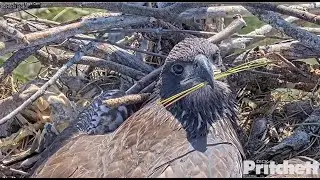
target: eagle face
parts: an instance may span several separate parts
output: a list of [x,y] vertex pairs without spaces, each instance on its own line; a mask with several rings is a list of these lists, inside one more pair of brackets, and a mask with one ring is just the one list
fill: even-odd
[[186,38],[185,40],[179,43],[174,47],[170,53],[167,58],[160,77],[161,84],[160,87],[160,97],[164,99],[183,91],[203,82],[207,82],[208,86],[199,90],[199,91],[214,90],[214,76],[213,72],[218,69],[217,67],[221,62],[221,58],[218,47],[216,45],[209,42],[205,39],[197,38]]
[[213,123],[218,120],[229,119],[233,120],[237,113],[234,99],[228,85],[223,82],[214,80],[214,73],[222,63],[221,57],[219,52],[219,48],[205,39],[199,38],[186,38],[186,39],[177,44],[171,51],[168,56],[160,76],[159,87],[160,92],[159,94],[161,99],[165,99],[192,87],[202,82],[207,82],[207,85],[190,94],[176,102],[167,109],[182,125],[186,131],[189,137],[193,138],[206,135]]

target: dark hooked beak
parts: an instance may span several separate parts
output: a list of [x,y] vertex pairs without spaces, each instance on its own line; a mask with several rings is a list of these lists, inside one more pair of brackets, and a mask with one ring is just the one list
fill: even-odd
[[210,61],[203,58],[202,58],[198,60],[198,65],[199,65],[195,71],[196,71],[197,76],[201,78],[202,80],[207,82],[211,87],[212,88],[214,88],[214,69],[217,69],[209,62]]
[[193,86],[203,82],[207,82],[213,89],[214,87],[214,71],[215,67],[210,62],[205,55],[199,55],[197,56],[196,56],[195,60],[197,63],[197,67],[196,65],[193,69],[189,69],[188,72],[188,74],[184,80],[180,82],[181,85],[185,85],[185,86],[189,84]]

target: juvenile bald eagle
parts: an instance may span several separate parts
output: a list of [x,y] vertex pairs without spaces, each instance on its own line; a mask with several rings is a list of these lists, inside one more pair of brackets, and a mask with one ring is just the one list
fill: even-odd
[[[204,39],[198,38],[187,38],[175,46],[169,54],[164,65],[156,90],[147,104],[131,116],[111,135],[92,135],[82,134],[69,140],[66,144],[44,162],[33,175],[33,177],[242,177],[242,166],[243,150],[235,129],[237,125],[237,113],[235,101],[226,83],[214,80],[213,72],[221,60],[218,47]],[[166,108],[158,103],[159,99],[167,98],[202,82],[209,82],[206,86],[190,94]]]

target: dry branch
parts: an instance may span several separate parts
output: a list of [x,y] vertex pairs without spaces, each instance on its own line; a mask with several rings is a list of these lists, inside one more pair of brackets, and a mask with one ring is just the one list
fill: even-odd
[[108,40],[101,40],[93,38],[81,37],[73,37],[76,39],[82,40],[86,40],[95,42],[106,43],[116,46],[117,46],[123,49],[127,49],[142,53],[154,56],[163,57],[161,58],[165,58],[168,56],[164,55],[155,53],[142,50],[134,48],[133,48],[123,45],[113,42],[112,42]]
[[280,74],[277,74],[269,72],[260,71],[256,70],[248,70],[248,72],[259,74],[264,76],[269,77],[280,79],[284,77]]
[[13,173],[25,176],[29,176],[30,174],[21,170],[19,170],[9,167],[3,166],[5,165],[0,164],[0,168],[3,172],[5,170],[13,172]]
[[300,27],[300,28],[312,33],[319,34],[320,34],[320,28],[304,27]]
[[161,72],[161,70],[163,69],[159,68],[155,70],[150,73],[140,80],[135,83],[131,88],[126,91],[126,94],[135,94],[139,93],[139,92],[150,84],[154,82]]
[[157,81],[153,81],[152,83],[148,85],[139,92],[140,93],[152,93],[155,87],[156,87]]
[[[136,80],[138,80],[145,76],[145,74],[132,68],[107,60],[94,57],[87,56],[83,56],[79,59],[81,60],[75,63],[77,64],[90,65],[90,66],[103,68],[107,67],[112,70],[116,71],[120,73],[130,77]],[[36,57],[40,59],[42,60],[40,61],[50,61],[54,64],[62,64],[67,63],[68,59],[72,58],[72,55],[61,55],[49,54],[41,50],[40,50],[36,52]]]
[[117,44],[122,45],[127,45],[131,44],[136,40],[140,40],[141,38],[141,34],[137,33],[134,33],[133,35],[129,37],[127,36],[126,36],[122,39],[116,42]]
[[304,76],[307,77],[309,77],[304,71],[298,68],[291,62],[278,53],[271,53],[276,56],[277,56],[276,58],[282,61],[286,64],[287,64],[290,69],[294,71],[298,72]]
[[28,44],[29,44],[29,43],[25,35],[18,30],[10,26],[5,19],[1,18],[0,23],[0,31],[6,35],[16,40],[18,43],[21,42]]
[[[178,29],[171,29],[155,28],[127,29],[115,29],[117,28],[105,31],[103,32],[110,33],[120,32],[127,33],[141,32],[146,33],[153,33],[165,35],[171,35],[174,33],[180,34],[183,33],[187,33],[197,35],[209,35],[213,36],[217,34],[217,32],[203,31],[198,31]],[[285,39],[289,39],[287,38],[276,36],[259,34],[255,34],[251,32],[251,36],[250,34],[233,34],[229,37],[234,38],[266,38]],[[313,32],[320,33],[320,28],[305,28],[303,27],[301,28],[311,32]]]
[[[34,30],[36,31],[40,30],[44,30],[51,27],[52,26],[49,26],[41,24],[31,22],[29,22],[33,20],[26,20],[16,17],[17,16],[4,15],[4,18],[8,19],[6,20],[10,19],[23,23],[36,29]],[[30,30],[27,32],[35,32],[33,31],[31,31],[31,29],[27,29]],[[60,25],[60,23],[56,24],[59,25]]]
[[299,41],[304,45],[308,47],[313,48],[318,51],[320,48],[320,37],[317,36],[311,33],[301,29],[296,26],[291,24],[287,22],[282,18],[273,12],[260,9],[255,9],[251,7],[246,7],[249,11],[255,15],[261,20],[271,25],[277,29],[283,32],[289,36]]
[[244,20],[240,15],[236,15],[234,18],[235,20],[230,23],[226,28],[215,35],[209,38],[208,40],[213,43],[216,44],[218,44],[223,40],[229,37],[233,34],[237,32],[242,28],[245,26],[246,26],[246,22]]
[[10,58],[8,58],[0,68],[0,82],[2,82],[19,64],[31,55],[37,50],[41,48],[42,46],[43,45],[39,45],[37,46],[31,47],[19,50],[13,54]]
[[[86,53],[88,54],[85,55],[96,57],[103,59],[109,59],[115,62],[135,69],[144,72],[142,73],[147,73],[152,72],[153,68],[144,63],[135,56],[127,51],[116,46],[105,43],[101,43],[93,42],[94,43],[94,47],[92,51]],[[73,51],[78,51],[79,49],[79,44],[87,44],[91,41],[80,40],[74,39],[68,39],[70,40],[62,44],[62,46],[64,46],[69,49]],[[87,36],[80,36],[83,37],[89,37]]]
[[185,11],[179,15],[181,18],[190,19],[198,19],[213,18],[220,17],[231,18],[238,14],[244,17],[250,16],[254,16],[251,13],[242,6],[215,6],[213,7],[207,7],[193,8]]
[[[253,31],[245,35],[248,37],[245,37],[233,39],[232,39],[229,41],[224,42],[219,45],[219,46],[221,49],[221,55],[224,56],[228,54],[229,54],[236,49],[243,49],[251,44],[253,44],[262,40],[262,38],[252,38],[249,36],[254,36],[261,35],[268,36],[275,33],[275,30],[271,25],[267,24],[268,25],[265,25],[260,28],[256,29]],[[285,21],[290,22],[292,22],[298,20],[298,18],[293,17],[289,17],[285,19]]]
[[103,17],[90,19],[86,19],[81,21],[57,27],[51,28],[37,32],[26,34],[26,37],[30,44],[23,43],[17,43],[13,41],[0,42],[0,56],[10,52],[24,48],[48,43],[49,42],[57,40],[63,40],[75,35],[78,34],[88,33],[88,32],[107,29],[123,27],[131,26],[136,25],[141,25],[149,23],[149,18],[145,17],[133,16],[116,16],[112,17]]
[[[213,7],[202,7],[189,9],[183,12],[179,15],[181,18],[190,19],[198,19],[213,18],[220,17],[231,18],[238,14],[242,15],[243,17],[254,16],[247,9],[242,6],[215,6]],[[299,9],[314,9],[320,7],[320,3],[309,3],[307,4],[298,4],[290,6],[289,5],[290,8]]]
[[[264,38],[250,38],[250,36],[261,35],[269,36],[277,32],[275,28],[268,24],[267,24],[258,29],[257,29],[245,35],[248,37],[242,38],[238,38],[227,41],[220,44],[221,51],[221,55],[224,56],[228,55],[236,49],[243,49],[248,46],[252,44],[256,43],[262,40]],[[313,9],[320,7],[320,3],[310,3],[308,4],[299,4],[290,6],[290,7],[298,9],[312,10]],[[284,21],[291,22],[289,23],[299,20],[299,18],[294,17],[291,16],[284,19],[286,20]],[[219,8],[222,6],[218,7],[220,6],[216,7]],[[241,7],[243,6],[238,6]]]
[[282,5],[278,5],[273,3],[245,3],[246,6],[250,6],[250,7],[263,9],[265,10],[277,12],[282,14],[292,16],[297,17],[303,20],[313,23],[320,24],[320,16],[318,16],[309,12],[293,8]]
[[261,46],[255,47],[252,51],[251,49],[241,53],[233,54],[224,58],[224,62],[230,64],[237,63],[235,64],[240,64],[246,62],[247,60],[251,60],[255,59],[256,54],[255,53],[255,49],[257,49],[265,54],[276,53],[278,53],[284,57],[289,60],[304,59],[311,58],[320,57],[320,52],[316,51],[312,48],[307,47],[301,44],[300,42],[296,41],[290,41],[292,42],[287,42],[279,43],[271,45]]
[[202,31],[187,30],[181,29],[176,29],[178,28],[172,29],[165,29],[161,27],[162,28],[148,28],[130,29],[118,29],[116,28],[109,30],[104,31],[104,32],[109,33],[120,33],[118,32],[129,33],[139,32],[148,33],[154,33],[159,34],[172,35],[172,33],[177,33],[181,34],[182,33],[186,33],[200,35],[213,35],[217,34],[216,32]]

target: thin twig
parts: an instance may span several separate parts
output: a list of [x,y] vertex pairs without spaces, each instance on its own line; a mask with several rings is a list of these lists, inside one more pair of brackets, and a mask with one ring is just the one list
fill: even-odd
[[0,169],[7,170],[8,170],[17,174],[25,176],[29,176],[29,173],[25,172],[21,170],[14,169],[14,168],[7,167],[1,164],[0,165]]
[[[13,16],[8,15],[4,15],[4,18],[11,19],[24,23],[25,23],[33,27],[38,30],[43,30],[47,29],[47,26],[42,25],[33,23],[28,20],[26,20]],[[60,25],[60,24],[61,23],[57,24]],[[43,21],[45,21],[44,19]]]
[[265,76],[277,78],[281,78],[283,76],[280,74],[276,74],[268,72],[261,71],[255,70],[246,70],[249,72],[260,74]]
[[53,21],[46,19],[38,18],[34,18],[36,19],[28,19],[28,21],[32,21],[42,23],[49,25],[61,25],[61,23]]
[[[148,33],[156,33],[160,34],[167,33],[185,33],[196,34],[213,35],[217,34],[216,32],[200,31],[189,30],[177,29],[172,29],[154,28],[146,28],[140,29],[142,28],[136,29],[131,29],[127,28],[125,29],[116,28],[112,29],[103,31],[105,33],[117,33],[121,32],[126,33],[143,32]],[[95,33],[100,32],[102,31],[96,31],[98,32],[93,32]]]
[[134,33],[133,35],[129,37],[127,36],[120,40],[116,42],[116,44],[125,45],[131,44],[136,40],[140,39],[141,35],[142,34]]
[[282,56],[281,54],[277,53],[272,53],[274,54],[279,57],[276,59],[279,59],[288,65],[289,67],[298,72],[305,77],[309,77],[308,76],[305,72],[298,68],[291,62]]

